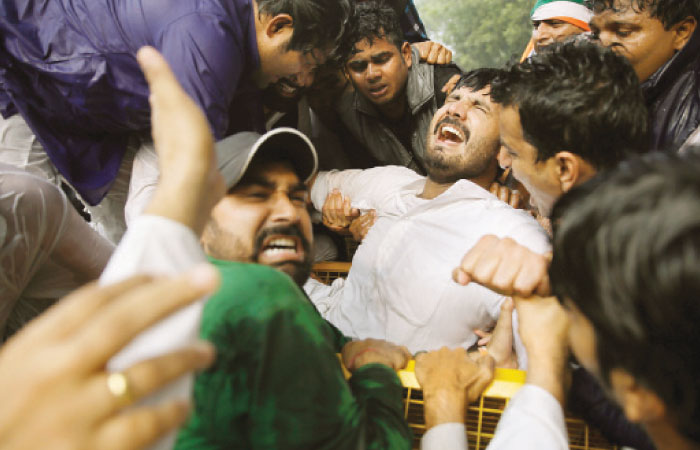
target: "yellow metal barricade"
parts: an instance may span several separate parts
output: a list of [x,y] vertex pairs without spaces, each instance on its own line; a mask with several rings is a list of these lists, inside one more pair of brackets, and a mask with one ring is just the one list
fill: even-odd
[[[526,375],[524,371],[509,369],[496,369],[494,380],[477,402],[469,406],[466,425],[470,450],[481,450],[486,448],[493,437],[497,425],[502,413],[510,400],[525,382]],[[411,360],[405,370],[399,371],[398,375],[404,388],[404,415],[414,434],[414,449],[419,447],[420,437],[426,432],[423,411],[423,395],[414,373],[415,362]],[[566,420],[571,450],[615,450],[618,448],[608,443],[597,430],[591,428],[582,420],[567,413]],[[341,262],[325,262],[314,265],[313,272],[320,281],[329,284],[338,277],[346,277],[351,263]],[[346,377],[350,375],[346,370]]]

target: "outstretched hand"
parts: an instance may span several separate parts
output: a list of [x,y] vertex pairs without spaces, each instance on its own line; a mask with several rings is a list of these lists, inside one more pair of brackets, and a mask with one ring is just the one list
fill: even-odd
[[0,411],[0,448],[44,449],[49,448],[100,449],[143,448],[167,432],[183,423],[190,407],[181,401],[171,401],[124,410],[129,405],[165,386],[186,373],[209,366],[214,358],[214,348],[209,344],[197,344],[133,365],[122,372],[129,385],[127,398],[118,398],[108,388],[108,374],[104,369],[108,360],[140,332],[159,320],[215,290],[218,284],[218,273],[210,267],[202,266],[189,274],[172,279],[155,279],[145,276],[137,276],[113,285],[103,286],[90,285],[71,294],[43,315],[31,322],[0,349],[0,396],[4,404]]
[[154,197],[145,212],[149,214],[158,215],[180,222],[199,234],[209,219],[211,209],[224,194],[224,183],[216,167],[212,132],[202,111],[181,87],[164,58],[152,47],[142,47],[137,54],[137,59],[149,85],[151,110],[152,134],[156,151],[158,155],[161,177]]

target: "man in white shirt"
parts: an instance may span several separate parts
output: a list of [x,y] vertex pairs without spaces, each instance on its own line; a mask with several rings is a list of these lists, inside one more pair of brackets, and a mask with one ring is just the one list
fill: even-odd
[[504,297],[476,284],[465,287],[452,283],[449,274],[464,253],[486,234],[511,237],[539,254],[548,251],[547,235],[531,216],[500,201],[487,191],[497,174],[496,156],[500,147],[498,127],[499,107],[490,101],[489,85],[498,71],[483,69],[466,75],[432,119],[428,140],[427,163],[428,177],[423,177],[408,169],[392,166],[369,169],[319,173],[311,190],[311,201],[320,210],[329,194],[336,189],[351,200],[353,207],[363,211],[376,210],[376,221],[357,251],[347,280],[337,280],[329,287],[315,281],[307,282],[305,289],[324,317],[339,328],[347,337],[384,339],[407,347],[413,352],[436,349],[445,346],[471,347],[478,340],[473,331],[493,324],[498,317]]
[[[532,204],[542,216],[549,217],[556,201],[567,192],[590,181],[600,169],[612,169],[631,153],[644,151],[647,135],[646,112],[632,67],[611,51],[588,42],[569,42],[550,46],[527,61],[509,68],[494,84],[493,96],[503,107],[500,122],[502,148],[499,160],[502,166],[512,169],[514,177],[528,189]],[[490,448],[554,450],[569,448],[562,407],[565,396],[562,381],[567,359],[567,318],[555,297],[544,297],[524,301],[516,300],[521,335],[529,360],[527,383],[513,399],[504,413]],[[548,273],[551,256],[537,255],[512,240],[486,236],[466,254],[455,274],[455,281],[467,285],[477,283],[507,295],[529,297],[533,294],[551,296]],[[443,410],[435,413],[430,402],[426,402],[426,415],[441,415],[441,420],[434,420],[423,439],[423,449],[466,449],[464,425],[454,420],[455,416],[438,413],[465,409],[463,397],[445,394],[454,401],[449,405],[434,405]],[[633,440],[641,449],[647,438],[628,427],[617,439]],[[446,366],[444,361],[417,359],[417,372],[437,363]],[[624,420],[621,411],[617,417],[612,407],[602,422]]]

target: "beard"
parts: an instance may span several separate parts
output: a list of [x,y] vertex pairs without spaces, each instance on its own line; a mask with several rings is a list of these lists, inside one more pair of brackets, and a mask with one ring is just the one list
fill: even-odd
[[465,139],[462,151],[457,154],[450,154],[448,149],[435,141],[428,142],[428,147],[424,161],[427,174],[432,181],[443,184],[456,182],[461,179],[470,179],[478,177],[485,173],[493,161],[501,144],[497,141],[490,141],[479,135],[474,135],[457,120],[450,117],[446,117],[435,125],[433,135],[436,135],[441,125],[448,124],[461,130]]
[[311,244],[304,236],[298,226],[293,225],[263,229],[256,236],[252,251],[240,237],[231,232],[220,227],[217,221],[212,219],[207,225],[202,236],[202,242],[206,255],[224,261],[233,261],[249,263],[258,263],[264,239],[273,234],[295,236],[299,238],[304,252],[304,258],[303,262],[295,261],[283,262],[279,264],[267,265],[288,274],[300,288],[308,280],[313,263],[312,259]]
[[304,254],[304,261],[285,261],[273,264],[268,264],[268,266],[275,268],[289,275],[295,282],[298,286],[302,287],[310,276],[313,262],[312,257],[311,244],[297,225],[290,225],[288,226],[283,226],[266,228],[260,231],[256,237],[253,252],[253,258],[255,262],[259,261],[260,255],[263,250],[262,246],[266,238],[272,235],[291,236],[298,237],[301,243]]

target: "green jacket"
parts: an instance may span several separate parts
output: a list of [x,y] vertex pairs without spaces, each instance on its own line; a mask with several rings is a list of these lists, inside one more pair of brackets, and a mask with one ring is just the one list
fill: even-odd
[[386,366],[373,364],[362,367],[348,381],[344,377],[336,355],[347,340],[338,330],[323,319],[303,293],[286,274],[265,266],[211,260],[221,271],[222,287],[205,305],[202,321],[201,337],[214,343],[219,354],[214,366],[196,377],[194,389],[194,406],[192,416],[180,433],[175,448],[179,450],[238,449],[378,449],[411,449],[411,433],[403,417],[402,387],[396,373]]

